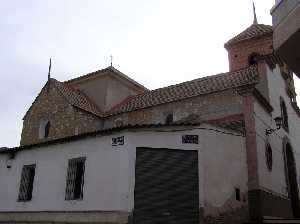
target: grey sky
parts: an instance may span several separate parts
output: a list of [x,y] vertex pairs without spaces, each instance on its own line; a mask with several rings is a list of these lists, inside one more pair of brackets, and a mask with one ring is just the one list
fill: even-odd
[[[91,0],[12,0],[8,1],[2,0],[0,7],[0,46],[1,80],[0,97],[1,101],[0,132],[0,146],[15,146],[19,144],[22,125],[22,118],[41,88],[46,83],[49,57],[53,58],[52,69],[52,76],[61,81],[107,67],[110,62],[110,54],[114,56],[113,64],[118,69],[147,87],[152,89],[222,72],[228,71],[227,54],[223,46],[226,41],[249,26],[253,22],[252,1],[246,0],[211,1],[189,0]],[[272,0],[256,1],[258,19],[260,23],[271,24],[271,17],[269,12],[274,3]]]

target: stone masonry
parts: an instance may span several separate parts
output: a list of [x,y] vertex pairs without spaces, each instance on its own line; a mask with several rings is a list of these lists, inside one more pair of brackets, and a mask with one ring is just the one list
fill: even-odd
[[[64,97],[60,94],[56,88],[51,85],[48,93],[47,88],[47,84],[42,90],[23,119],[23,127],[21,139],[21,145],[26,145],[65,137],[87,132],[95,131],[96,130],[101,129],[102,123],[101,119],[95,115],[84,111],[73,106],[68,103]],[[50,127],[49,136],[46,138],[40,138],[39,135],[40,123],[42,119],[49,120],[51,126]]]

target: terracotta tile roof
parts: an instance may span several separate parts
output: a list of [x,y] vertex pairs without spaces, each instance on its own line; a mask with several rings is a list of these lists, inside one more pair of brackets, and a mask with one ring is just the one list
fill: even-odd
[[85,94],[78,90],[76,90],[68,86],[64,83],[58,81],[54,79],[51,79],[51,84],[54,84],[55,86],[66,99],[70,104],[78,108],[91,113],[98,116],[102,116],[103,114],[97,107]]
[[140,109],[157,105],[185,99],[188,98],[211,93],[224,90],[258,83],[259,79],[257,68],[256,66],[252,66],[242,70],[215,75],[193,80],[175,85],[146,92],[142,94],[134,96],[113,110],[107,113],[106,116],[127,112]]
[[268,25],[260,24],[252,24],[252,25],[242,32],[228,41],[225,45],[225,47],[242,41],[256,37],[259,37],[264,35],[269,34],[273,32],[273,30],[272,26]]

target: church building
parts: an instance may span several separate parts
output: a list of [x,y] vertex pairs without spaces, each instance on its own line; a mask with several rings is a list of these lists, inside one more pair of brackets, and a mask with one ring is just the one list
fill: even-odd
[[209,76],[154,90],[150,90],[111,66],[107,68],[66,81],[58,81],[50,77],[23,118],[23,127],[20,146],[13,148],[0,149],[0,223],[56,223],[143,224],[195,224],[226,223],[231,224],[267,222],[300,218],[299,190],[300,172],[300,110],[297,104],[292,72],[273,49],[273,30],[271,26],[257,23],[255,18],[252,25],[225,43],[229,61],[229,72]]

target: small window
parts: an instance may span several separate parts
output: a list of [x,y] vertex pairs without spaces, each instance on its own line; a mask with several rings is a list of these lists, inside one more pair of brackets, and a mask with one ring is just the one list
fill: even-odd
[[236,199],[237,201],[241,201],[240,189],[239,188],[235,188],[235,193]]
[[25,165],[22,170],[20,186],[19,191],[18,201],[30,201],[32,198],[33,185],[35,173],[35,165]]
[[265,152],[266,164],[269,171],[273,170],[272,169],[273,162],[272,149],[269,143],[267,143],[266,146]]
[[50,128],[50,123],[48,120],[45,126],[44,138],[47,138],[49,136]]
[[284,101],[281,97],[280,100],[280,104],[281,112],[281,116],[283,120],[282,121],[283,127],[287,132],[289,128],[288,119],[288,115],[286,106]]
[[66,192],[65,199],[67,200],[71,200],[82,199],[83,197],[84,174],[85,166],[85,157],[81,157],[81,158],[70,159],[68,163],[68,167],[66,185]]
[[164,123],[169,124],[173,123],[173,114],[171,113],[167,115],[166,118],[166,122]]
[[49,120],[42,119],[40,120],[39,133],[39,138],[42,139],[49,137],[49,136],[51,125]]

